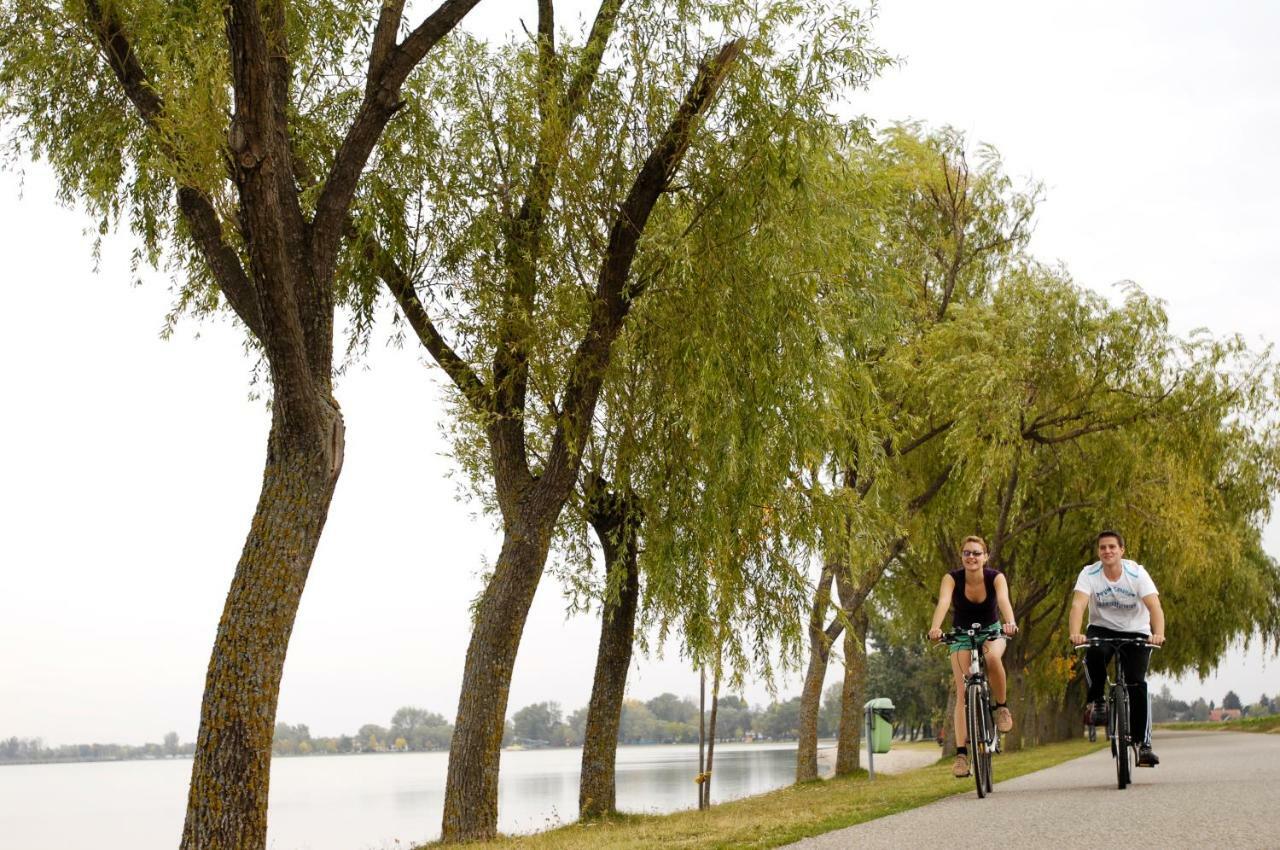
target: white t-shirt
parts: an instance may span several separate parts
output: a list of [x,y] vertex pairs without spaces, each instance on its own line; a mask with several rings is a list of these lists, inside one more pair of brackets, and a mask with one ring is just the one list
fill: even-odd
[[1108,580],[1100,561],[1088,565],[1080,572],[1074,590],[1088,595],[1089,624],[1120,631],[1150,635],[1150,612],[1141,599],[1158,591],[1147,570],[1138,563],[1125,559],[1122,563],[1122,573],[1115,583]]

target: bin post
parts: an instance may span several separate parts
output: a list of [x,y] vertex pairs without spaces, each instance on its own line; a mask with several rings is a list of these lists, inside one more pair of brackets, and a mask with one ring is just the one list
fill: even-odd
[[872,741],[874,718],[874,710],[869,704],[864,708],[865,718],[865,737],[868,760],[868,774],[870,780],[874,780],[875,776],[874,765],[874,757]]

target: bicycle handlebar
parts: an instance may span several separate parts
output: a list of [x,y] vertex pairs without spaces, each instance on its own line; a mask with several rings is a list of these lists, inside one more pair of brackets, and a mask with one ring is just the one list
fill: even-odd
[[955,627],[949,632],[943,634],[937,642],[943,644],[953,644],[959,642],[963,639],[973,639],[980,638],[985,641],[1001,637],[1006,638],[1011,637],[1003,632],[1002,628],[994,625],[985,627],[975,626],[966,629]]
[[1128,645],[1159,649],[1161,645],[1150,643],[1148,639],[1142,638],[1125,638],[1091,637],[1086,639],[1083,643],[1074,645],[1073,649],[1078,651],[1093,646],[1124,646]]

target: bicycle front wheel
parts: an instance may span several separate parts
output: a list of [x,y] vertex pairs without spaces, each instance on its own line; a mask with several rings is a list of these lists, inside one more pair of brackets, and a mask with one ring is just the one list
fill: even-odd
[[1129,697],[1126,686],[1114,685],[1113,690],[1112,708],[1114,712],[1114,723],[1115,735],[1113,743],[1117,774],[1117,785],[1121,791],[1131,783],[1131,760],[1132,752],[1130,730]]
[[998,735],[991,712],[990,692],[984,687],[982,693],[980,705],[979,720],[983,730],[980,762],[985,789],[988,794],[992,792],[992,761],[996,746]]
[[966,690],[966,720],[971,775],[974,779],[979,799],[985,797],[987,789],[984,779],[982,764],[983,756],[986,750],[984,726],[981,721],[982,699],[982,688],[978,683],[971,683]]

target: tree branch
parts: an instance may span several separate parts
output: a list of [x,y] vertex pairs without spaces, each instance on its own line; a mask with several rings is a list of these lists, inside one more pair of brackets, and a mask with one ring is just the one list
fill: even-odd
[[206,262],[211,269],[222,293],[236,314],[261,343],[264,339],[265,329],[262,322],[258,298],[254,284],[245,272],[239,256],[223,239],[221,223],[212,204],[206,195],[190,187],[180,187],[177,192],[179,208],[187,222],[190,231]]
[[539,0],[540,123],[538,144],[527,190],[518,211],[505,227],[505,259],[509,277],[509,291],[499,329],[499,338],[492,369],[498,420],[495,425],[513,457],[523,463],[524,441],[522,414],[527,393],[528,365],[526,318],[533,309],[542,244],[544,214],[560,163],[568,150],[567,139],[583,101],[593,85],[609,39],[613,31],[622,0],[602,0],[572,81],[563,97],[555,94],[553,9],[551,0]]
[[1043,523],[1056,517],[1060,517],[1073,510],[1098,506],[1098,502],[1089,500],[1064,503],[1030,520],[1025,521],[998,538],[1002,542],[1006,542],[1023,533]]
[[669,185],[688,148],[696,119],[708,109],[744,47],[743,39],[733,39],[702,60],[694,80],[675,116],[642,165],[612,226],[591,309],[591,321],[573,357],[562,408],[542,482],[557,490],[570,487],[576,475],[579,454],[569,448],[580,443],[582,428],[591,420],[613,344],[632,303],[643,291],[638,287],[629,292],[626,287],[640,238],[657,201]]
[[1047,445],[1071,441],[1080,437],[1095,433],[1112,430],[1137,421],[1141,419],[1172,394],[1174,388],[1170,387],[1167,391],[1154,399],[1149,406],[1139,410],[1128,416],[1114,420],[1080,427],[1069,432],[1054,436],[1045,435],[1036,427],[1029,428],[1023,431],[1021,437],[1040,444]]
[[815,588],[815,596],[809,619],[809,634],[812,650],[818,652],[825,659],[834,640],[834,636],[829,639],[826,631],[822,626],[830,602],[833,573],[832,567],[828,564],[824,564],[817,584]]
[[949,464],[935,478],[923,492],[919,494],[908,503],[909,514],[913,515],[921,510],[938,494],[949,478],[954,468],[954,464]]
[[406,0],[383,0],[371,44],[365,90],[366,97],[370,96],[376,84],[376,80],[380,78],[383,65],[395,45]]
[[554,8],[553,0],[538,0],[538,47],[540,62],[544,70],[544,75],[551,66],[556,56],[555,41]]
[[[246,273],[238,255],[223,239],[222,223],[208,195],[195,187],[179,186],[177,192],[179,209],[187,222],[193,238],[228,303],[250,331],[261,342],[264,338],[264,330],[254,283]],[[91,29],[106,60],[129,101],[133,104],[145,125],[159,137],[159,143],[170,150],[175,159],[181,159],[158,127],[164,112],[164,99],[153,89],[121,24],[113,15],[105,12],[99,0],[85,0]]]
[[931,429],[910,442],[896,452],[898,457],[903,457],[927,443],[934,438],[944,433],[956,424],[956,419],[951,419]]
[[466,362],[449,345],[435,327],[417,294],[412,280],[385,248],[370,237],[365,248],[367,256],[397,302],[421,343],[467,399],[474,412],[483,415],[491,412],[492,402],[488,389]]
[[317,279],[296,247],[306,245],[306,228],[294,172],[288,128],[288,62],[283,9],[278,4],[266,8],[256,0],[231,0],[224,8],[235,108],[227,142],[232,155],[232,176],[239,194],[239,220],[253,273],[258,283],[259,306],[265,325],[272,329],[263,343],[271,363],[275,399],[303,398],[328,387],[332,376],[332,345],[333,293],[326,277]]
[[577,68],[565,92],[562,109],[569,124],[575,118],[594,83],[607,46],[624,0],[602,0],[595,17]]
[[[339,237],[360,177],[377,141],[390,118],[401,108],[400,91],[403,83],[431,49],[460,22],[480,0],[446,0],[398,45],[389,48],[375,70],[372,66],[361,106],[338,151],[317,203],[311,230],[313,259],[319,278],[327,279],[337,257]],[[384,19],[395,16],[397,25],[400,15],[384,6],[379,18],[380,30]],[[384,33],[374,37],[380,51],[384,48],[388,36]]]
[[145,123],[154,129],[163,111],[163,100],[152,87],[122,27],[113,14],[106,14],[98,0],[86,0],[86,8],[91,18],[90,23],[103,53],[130,101],[134,104]]

